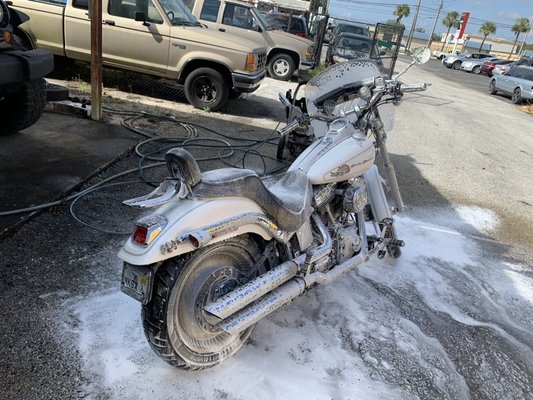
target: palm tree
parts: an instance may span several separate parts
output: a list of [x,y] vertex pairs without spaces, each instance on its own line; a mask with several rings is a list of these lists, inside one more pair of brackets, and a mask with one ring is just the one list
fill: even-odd
[[515,24],[511,29],[514,34],[515,32],[515,41],[514,41],[512,49],[508,57],[509,60],[511,56],[514,51],[519,35],[524,32],[528,32],[530,28],[530,21],[526,18],[520,18],[518,19],[517,19]]
[[481,52],[484,43],[488,35],[492,34],[496,32],[496,26],[493,22],[487,21],[481,25],[479,32],[484,36],[484,37],[482,42],[479,48],[479,52]]
[[459,13],[455,11],[451,11],[446,15],[442,21],[442,22],[448,29],[446,34],[445,39],[440,50],[442,52],[446,43],[447,43],[449,33],[452,27],[458,29],[460,25],[459,14]]
[[408,17],[410,13],[410,7],[406,3],[397,5],[396,9],[393,14],[397,17],[396,21],[396,25],[399,25],[402,18],[404,17]]

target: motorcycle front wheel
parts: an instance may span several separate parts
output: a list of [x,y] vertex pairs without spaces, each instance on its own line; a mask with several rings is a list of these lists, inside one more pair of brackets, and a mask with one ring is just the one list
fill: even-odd
[[218,364],[239,350],[251,334],[254,325],[237,334],[231,335],[216,327],[217,319],[202,310],[208,303],[212,302],[265,271],[255,265],[261,255],[258,246],[247,236],[230,239],[207,247],[188,255],[169,260],[159,267],[156,274],[152,299],[142,310],[144,332],[151,347],[159,357],[177,368],[197,370],[211,367]]

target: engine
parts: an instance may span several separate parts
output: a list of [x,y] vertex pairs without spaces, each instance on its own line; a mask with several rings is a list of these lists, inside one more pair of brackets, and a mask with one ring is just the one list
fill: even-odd
[[338,264],[352,257],[360,251],[362,243],[360,235],[359,225],[364,223],[363,212],[368,202],[368,198],[364,179],[360,178],[356,178],[344,183],[335,183],[319,187],[315,189],[314,198],[314,205],[318,212],[321,216],[333,240],[333,250],[332,255],[334,264]]

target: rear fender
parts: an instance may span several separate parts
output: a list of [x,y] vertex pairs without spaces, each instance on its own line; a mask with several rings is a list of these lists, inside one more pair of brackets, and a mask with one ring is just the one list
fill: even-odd
[[181,200],[175,203],[165,205],[157,209],[153,214],[164,217],[167,223],[155,239],[148,245],[141,245],[132,241],[131,236],[119,253],[119,258],[130,264],[137,265],[147,265],[160,262],[195,250],[199,248],[247,233],[254,233],[266,240],[275,239],[284,243],[290,238],[289,234],[280,230],[275,223],[268,218],[257,204],[251,200],[243,198],[232,197],[202,200]]

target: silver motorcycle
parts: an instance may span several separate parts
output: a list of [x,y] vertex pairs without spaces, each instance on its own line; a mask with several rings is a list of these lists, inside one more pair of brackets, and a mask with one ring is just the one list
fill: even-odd
[[[124,202],[131,206],[156,209],[136,222],[133,233],[118,255],[124,261],[121,290],[142,303],[142,322],[149,345],[160,357],[175,367],[186,369],[200,369],[214,366],[232,355],[245,343],[258,321],[317,285],[329,283],[373,257],[399,257],[404,243],[398,236],[394,225],[393,212],[404,210],[394,170],[386,149],[386,132],[383,121],[384,103],[399,103],[405,92],[426,90],[426,84],[406,85],[395,79],[385,79],[374,61],[358,60],[333,66],[315,81],[312,105],[294,117],[279,133],[286,136],[299,127],[318,122],[325,133],[305,149],[285,173],[261,178],[252,170],[227,168],[201,172],[194,158],[185,149],[175,148],[165,154],[170,175],[150,194]],[[378,155],[383,159],[394,206],[387,199],[384,183],[375,164]],[[429,49],[415,50],[413,65],[429,60]]]

